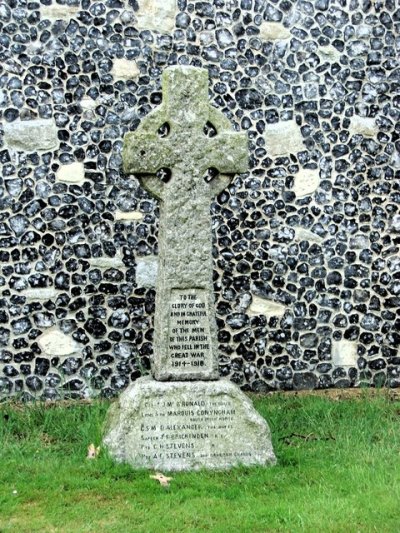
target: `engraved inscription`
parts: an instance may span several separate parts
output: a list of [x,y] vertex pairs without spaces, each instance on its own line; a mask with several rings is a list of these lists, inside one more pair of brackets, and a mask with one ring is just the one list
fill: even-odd
[[126,461],[135,467],[160,469],[168,471],[206,468],[224,468],[240,464],[263,464],[275,462],[267,424],[261,416],[255,411],[250,402],[236,386],[227,380],[186,382],[158,382],[148,377],[143,377],[136,381],[132,387],[124,392],[113,413],[113,421],[105,442],[111,452],[121,461]]
[[251,449],[245,451],[236,449],[227,442],[226,436],[235,431],[238,415],[236,402],[226,396],[221,396],[198,398],[181,397],[176,399],[171,395],[167,395],[162,398],[145,398],[143,406],[143,417],[139,429],[140,447],[139,460],[142,465],[151,464],[156,460],[180,461],[185,460],[211,460],[220,459],[240,462],[246,457],[252,457]]
[[169,360],[172,368],[178,368],[182,371],[186,371],[191,372],[195,369],[201,369],[205,367],[212,356],[209,323],[207,299],[207,294],[205,290],[197,289],[174,289],[171,291],[168,342]]

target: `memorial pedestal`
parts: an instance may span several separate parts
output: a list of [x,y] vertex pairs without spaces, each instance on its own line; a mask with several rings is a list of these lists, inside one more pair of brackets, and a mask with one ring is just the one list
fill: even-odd
[[266,421],[256,412],[249,399],[232,383],[226,380],[185,382],[158,382],[146,376],[134,382],[120,397],[109,412],[104,442],[110,453],[117,461],[129,463],[135,468],[149,468],[167,471],[207,469],[223,469],[238,465],[271,465],[276,462]]

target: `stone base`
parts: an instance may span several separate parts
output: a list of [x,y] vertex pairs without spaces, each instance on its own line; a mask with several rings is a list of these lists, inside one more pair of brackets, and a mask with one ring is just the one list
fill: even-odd
[[109,411],[106,427],[104,442],[112,457],[121,462],[126,462],[136,468],[148,468],[166,471],[195,470],[203,468],[214,469],[223,469],[238,465],[273,465],[276,461],[271,442],[269,427],[263,418],[256,412],[248,398],[231,382],[224,380],[212,382],[159,382],[146,377],[138,380],[127,389]]

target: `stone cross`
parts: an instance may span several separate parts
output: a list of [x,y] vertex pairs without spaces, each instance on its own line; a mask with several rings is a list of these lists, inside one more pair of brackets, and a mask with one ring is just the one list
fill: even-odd
[[[103,442],[116,460],[127,462],[136,468],[150,468],[162,471],[178,470],[196,470],[200,468],[228,468],[235,465],[263,465],[276,463],[268,425],[237,386],[226,379],[218,379],[217,332],[215,317],[212,272],[210,201],[230,182],[232,173],[247,171],[248,163],[246,134],[233,132],[227,119],[208,103],[208,71],[189,67],[173,67],[165,70],[163,77],[163,104],[145,119],[137,131],[126,135],[123,154],[124,170],[137,175],[145,188],[160,199],[159,267],[156,290],[155,332],[152,368],[155,379],[147,375],[133,382],[110,409]],[[214,137],[207,136],[212,130]]]
[[[231,125],[221,112],[210,105],[208,99],[208,71],[199,68],[178,66],[165,69],[162,80],[163,104],[147,116],[137,130],[125,136],[123,159],[125,173],[138,175],[144,188],[160,200],[159,265],[156,293],[154,352],[152,371],[157,380],[218,379],[217,332],[215,317],[212,272],[212,243],[210,205],[212,197],[220,193],[230,182],[233,174],[248,170],[248,146],[246,134],[232,131]],[[206,135],[211,129],[213,137]]]

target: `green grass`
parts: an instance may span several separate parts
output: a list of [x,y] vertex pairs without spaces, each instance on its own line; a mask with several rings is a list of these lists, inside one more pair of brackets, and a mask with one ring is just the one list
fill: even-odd
[[396,532],[400,532],[400,402],[392,399],[386,391],[372,397],[367,390],[361,398],[337,401],[314,396],[277,395],[253,399],[257,409],[270,423],[278,465],[272,468],[239,468],[226,472],[175,473],[169,488],[165,489],[151,479],[148,471],[132,471],[127,465],[115,465],[104,452],[95,460],[86,460],[87,446],[92,442],[100,444],[102,423],[109,404],[95,402],[87,405],[75,404],[47,407],[40,403],[24,407],[7,404],[0,406],[0,532],[97,532],[196,532],[205,531],[218,533],[241,532]]

